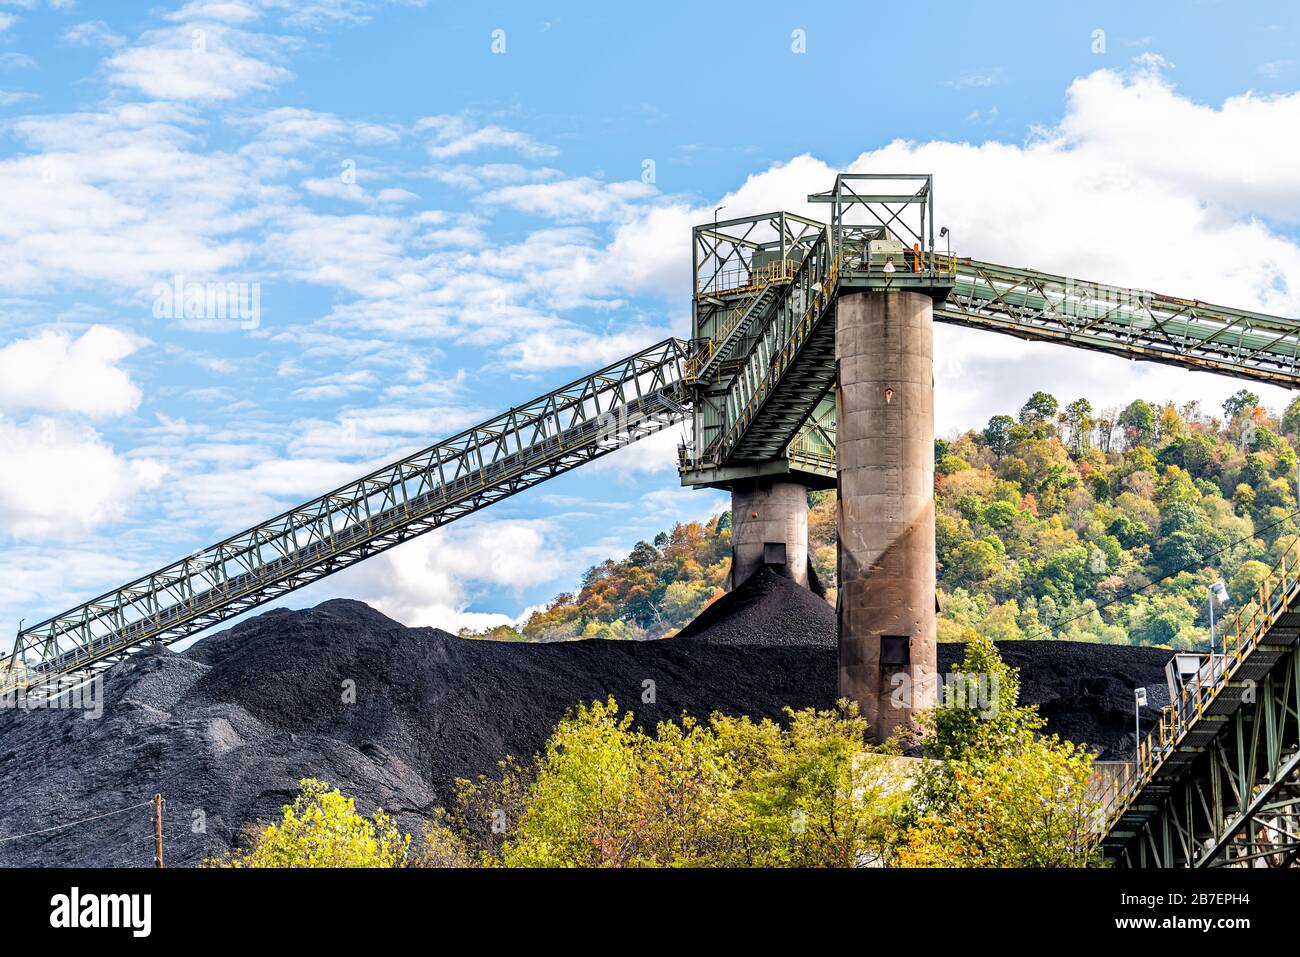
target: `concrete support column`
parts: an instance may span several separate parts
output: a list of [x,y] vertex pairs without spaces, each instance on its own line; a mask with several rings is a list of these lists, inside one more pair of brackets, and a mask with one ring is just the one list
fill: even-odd
[[877,741],[911,723],[914,711],[933,706],[936,669],[936,567],[933,483],[933,412],[932,299],[923,293],[867,291],[840,295],[836,315],[838,515],[838,583],[839,695],[857,701]]
[[766,564],[805,587],[809,587],[808,569],[808,489],[800,483],[780,480],[756,480],[732,487],[732,560],[731,587],[735,588]]

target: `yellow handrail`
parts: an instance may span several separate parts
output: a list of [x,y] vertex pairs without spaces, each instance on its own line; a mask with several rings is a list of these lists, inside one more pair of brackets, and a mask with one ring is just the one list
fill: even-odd
[[1217,663],[1213,655],[1210,660],[1210,680],[1180,689],[1177,700],[1162,709],[1157,727],[1138,743],[1132,768],[1116,775],[1107,787],[1103,804],[1104,832],[1109,832],[1192,726],[1200,719],[1244,661],[1292,603],[1297,584],[1294,553],[1300,548],[1300,537],[1289,544],[1266,579],[1260,584],[1252,601],[1234,615],[1232,630],[1224,628],[1224,650]]

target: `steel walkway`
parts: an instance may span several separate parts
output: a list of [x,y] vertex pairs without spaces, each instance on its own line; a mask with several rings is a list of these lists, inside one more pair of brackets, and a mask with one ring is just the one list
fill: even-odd
[[1109,782],[1103,794],[1101,828],[1104,855],[1117,865],[1145,867],[1292,866],[1300,855],[1300,655],[1296,649],[1300,629],[1300,539],[1289,548],[1252,600],[1223,630],[1224,653],[1213,657],[1199,679],[1162,710],[1157,727],[1140,743],[1135,761]]

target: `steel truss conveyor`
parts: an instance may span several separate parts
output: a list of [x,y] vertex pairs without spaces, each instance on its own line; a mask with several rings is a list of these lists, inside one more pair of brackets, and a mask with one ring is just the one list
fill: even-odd
[[1300,615],[1300,541],[1292,544],[1248,605],[1222,630],[1223,653],[1211,656],[1195,680],[1181,688],[1172,703],[1163,709],[1157,727],[1140,743],[1135,761],[1109,780],[1104,792],[1100,828],[1105,856],[1120,867],[1293,867],[1300,858]]
[[681,421],[688,413],[682,379],[691,348],[682,340],[668,339],[435,445],[418,452],[88,602],[20,631],[6,670],[0,676],[0,693],[40,698],[68,688],[146,644],[184,638]]

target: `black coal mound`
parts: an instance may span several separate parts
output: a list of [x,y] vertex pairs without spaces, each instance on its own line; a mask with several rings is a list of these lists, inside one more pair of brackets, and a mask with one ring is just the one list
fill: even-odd
[[[382,805],[413,833],[436,806],[449,801],[455,778],[490,771],[504,754],[527,756],[540,748],[553,725],[574,703],[613,696],[645,723],[713,712],[779,718],[785,706],[829,708],[835,696],[834,612],[803,590],[772,574],[718,602],[681,638],[655,642],[587,641],[541,644],[466,640],[432,628],[407,628],[357,601],[334,600],[306,610],[273,610],[199,642],[182,655],[161,649],[134,655],[105,677],[102,717],[89,721],[78,710],[0,711],[0,822],[0,837],[24,834],[145,802],[157,791],[166,797],[165,834],[169,864],[190,865],[230,849],[249,825],[275,818],[303,776],[317,776],[353,795],[366,812]],[[1157,685],[1167,652],[1048,642],[1019,642],[1002,648],[1006,659],[1021,668],[1025,700],[1041,703],[1050,728],[1113,756],[1129,745],[1133,685]],[[0,843],[0,865],[148,866],[152,855],[152,818],[148,808],[136,808],[93,821]],[[941,645],[941,668],[955,660],[960,649]]]
[[693,621],[678,633],[677,638],[721,644],[836,647],[836,613],[830,604],[794,582],[766,567],[762,567],[742,584],[709,606]]

